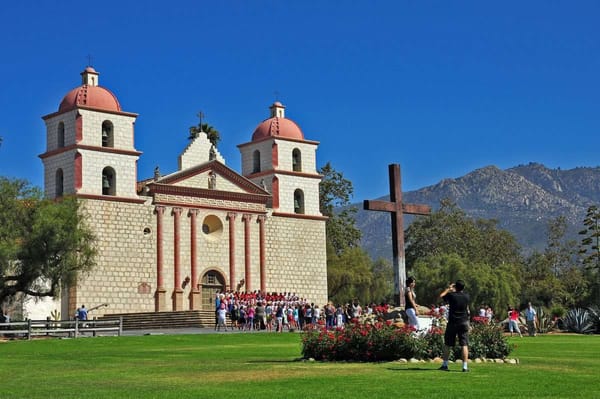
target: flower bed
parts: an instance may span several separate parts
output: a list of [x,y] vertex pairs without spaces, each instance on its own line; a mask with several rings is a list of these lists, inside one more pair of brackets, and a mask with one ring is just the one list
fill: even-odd
[[[391,361],[403,358],[431,359],[442,356],[444,329],[437,327],[432,327],[426,334],[419,336],[410,327],[399,327],[389,322],[377,321],[362,321],[356,320],[342,328],[332,329],[320,328],[303,333],[302,341],[303,345],[302,352],[304,358],[312,358],[316,360],[335,361]],[[503,335],[499,327],[493,324],[480,323],[474,322],[471,329],[469,350],[470,358],[505,358],[512,349]],[[450,354],[451,359],[460,358],[460,347],[455,347]]]

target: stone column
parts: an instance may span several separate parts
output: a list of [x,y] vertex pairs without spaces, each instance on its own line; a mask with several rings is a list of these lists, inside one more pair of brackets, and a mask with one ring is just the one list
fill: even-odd
[[190,218],[190,252],[191,260],[190,264],[191,270],[191,288],[189,296],[189,310],[198,310],[201,308],[200,297],[200,293],[198,287],[197,264],[197,219],[198,209],[191,209],[188,214]]
[[259,225],[259,246],[260,280],[260,289],[262,293],[266,293],[266,276],[265,253],[265,225],[264,227],[265,219],[265,215],[260,215],[256,218]]
[[172,209],[172,214],[174,218],[174,288],[172,296],[172,311],[178,311],[183,309],[183,289],[181,288],[180,265],[180,218],[183,208],[177,207]]
[[246,292],[251,292],[253,288],[251,278],[251,253],[250,226],[250,222],[253,216],[249,214],[245,214],[241,217],[244,223],[244,250],[245,270],[244,268],[245,276],[244,275],[245,281]]
[[165,210],[165,206],[155,206],[155,212],[157,217],[156,228],[156,250],[157,282],[156,281],[157,288],[155,294],[155,311],[157,312],[166,310],[166,291],[164,287],[163,274],[163,215]]
[[229,212],[227,215],[227,219],[229,222],[229,281],[229,290],[236,290],[237,285],[235,279],[236,279],[235,270],[235,219],[237,214],[234,212]]

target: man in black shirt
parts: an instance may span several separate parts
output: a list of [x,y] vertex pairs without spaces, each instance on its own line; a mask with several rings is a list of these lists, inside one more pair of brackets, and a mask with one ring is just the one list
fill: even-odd
[[449,304],[449,311],[448,322],[444,337],[445,346],[443,356],[443,363],[439,370],[448,371],[448,360],[450,348],[454,346],[456,341],[456,336],[458,336],[461,349],[461,356],[463,364],[462,369],[463,372],[468,372],[468,343],[469,321],[469,303],[470,299],[467,293],[463,292],[465,284],[462,280],[458,280],[452,284],[440,294],[440,298]]

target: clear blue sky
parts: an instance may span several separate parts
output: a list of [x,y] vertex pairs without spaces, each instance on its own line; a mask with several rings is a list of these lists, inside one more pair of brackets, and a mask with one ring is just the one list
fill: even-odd
[[139,179],[151,177],[156,164],[164,174],[177,170],[177,157],[187,143],[188,128],[196,123],[199,109],[206,113],[206,121],[222,132],[219,148],[231,168],[240,171],[238,144],[248,142],[257,124],[268,116],[268,106],[277,98],[287,106],[286,115],[301,125],[307,139],[321,141],[317,154],[319,167],[328,161],[354,183],[356,201],[387,195],[387,164],[401,163],[405,190],[417,189],[489,165],[505,168],[533,161],[564,169],[600,165],[600,1],[275,1],[57,1],[4,1],[0,6],[0,135],[5,139],[0,149],[0,175],[24,178],[42,187],[44,170],[38,155],[45,151],[45,125],[40,117],[56,111],[63,96],[78,84],[90,53],[93,67],[100,73],[100,84],[115,92],[124,111],[138,113],[135,148],[143,152],[139,162]]

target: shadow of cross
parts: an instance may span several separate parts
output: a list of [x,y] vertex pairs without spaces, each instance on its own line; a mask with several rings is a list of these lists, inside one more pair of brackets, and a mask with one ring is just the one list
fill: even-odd
[[391,216],[392,232],[393,260],[394,282],[394,301],[396,306],[405,306],[405,301],[403,293],[405,288],[406,275],[405,266],[404,236],[403,217],[404,214],[427,215],[431,214],[431,209],[428,205],[416,204],[406,204],[402,202],[402,196],[400,166],[397,164],[389,164],[390,201],[370,200],[364,200],[363,207],[364,210],[379,211],[389,212]]

